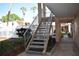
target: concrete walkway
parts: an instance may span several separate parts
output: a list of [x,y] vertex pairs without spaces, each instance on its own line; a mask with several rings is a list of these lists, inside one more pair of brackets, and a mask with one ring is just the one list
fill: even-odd
[[73,40],[70,38],[63,38],[59,46],[57,47],[56,48],[53,54],[51,55],[56,56],[75,56],[76,54],[75,50],[74,52],[74,47]]
[[[59,46],[57,46],[52,54],[52,56],[76,56],[76,52],[74,51],[74,47],[73,40],[70,38],[63,38]],[[19,56],[41,56],[43,55],[37,54],[27,54],[24,52],[18,55]]]

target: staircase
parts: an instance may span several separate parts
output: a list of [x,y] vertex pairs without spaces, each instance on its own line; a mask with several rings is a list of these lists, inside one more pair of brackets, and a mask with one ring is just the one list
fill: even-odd
[[52,23],[52,19],[49,17],[50,18],[42,19],[37,28],[34,34],[33,34],[31,39],[26,48],[26,53],[44,53],[42,54],[46,53],[48,43],[49,39],[50,31]]

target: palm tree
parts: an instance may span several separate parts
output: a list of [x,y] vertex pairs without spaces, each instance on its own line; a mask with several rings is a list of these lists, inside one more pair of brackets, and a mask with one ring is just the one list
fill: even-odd
[[34,13],[37,8],[36,6],[35,6],[34,6],[30,9],[33,10]]
[[8,26],[8,22],[10,19],[10,15],[12,7],[12,2],[9,7],[9,10],[7,16],[7,24]]
[[25,7],[22,7],[20,8],[23,14],[23,19],[24,19],[26,11],[27,11]]
[[[30,9],[34,12],[32,13],[35,13],[35,11],[37,8],[38,7],[34,6]],[[34,19],[34,16],[33,17]]]

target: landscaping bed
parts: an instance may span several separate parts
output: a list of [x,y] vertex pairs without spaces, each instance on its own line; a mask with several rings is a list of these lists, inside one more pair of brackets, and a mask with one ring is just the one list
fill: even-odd
[[25,50],[24,43],[24,39],[22,38],[12,38],[2,41],[0,41],[0,56],[13,56],[17,55]]

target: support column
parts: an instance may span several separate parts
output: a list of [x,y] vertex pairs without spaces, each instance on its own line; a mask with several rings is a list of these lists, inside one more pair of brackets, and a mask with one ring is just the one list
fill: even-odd
[[75,26],[73,20],[71,23],[71,32],[73,40],[75,39]]
[[38,3],[38,23],[41,21],[42,13],[41,3]]
[[46,8],[44,7],[46,7],[44,3],[43,4],[43,17],[46,17]]
[[56,42],[59,43],[60,43],[61,39],[61,25],[59,21],[59,19],[55,18],[55,25],[56,29],[55,27],[56,31]]

